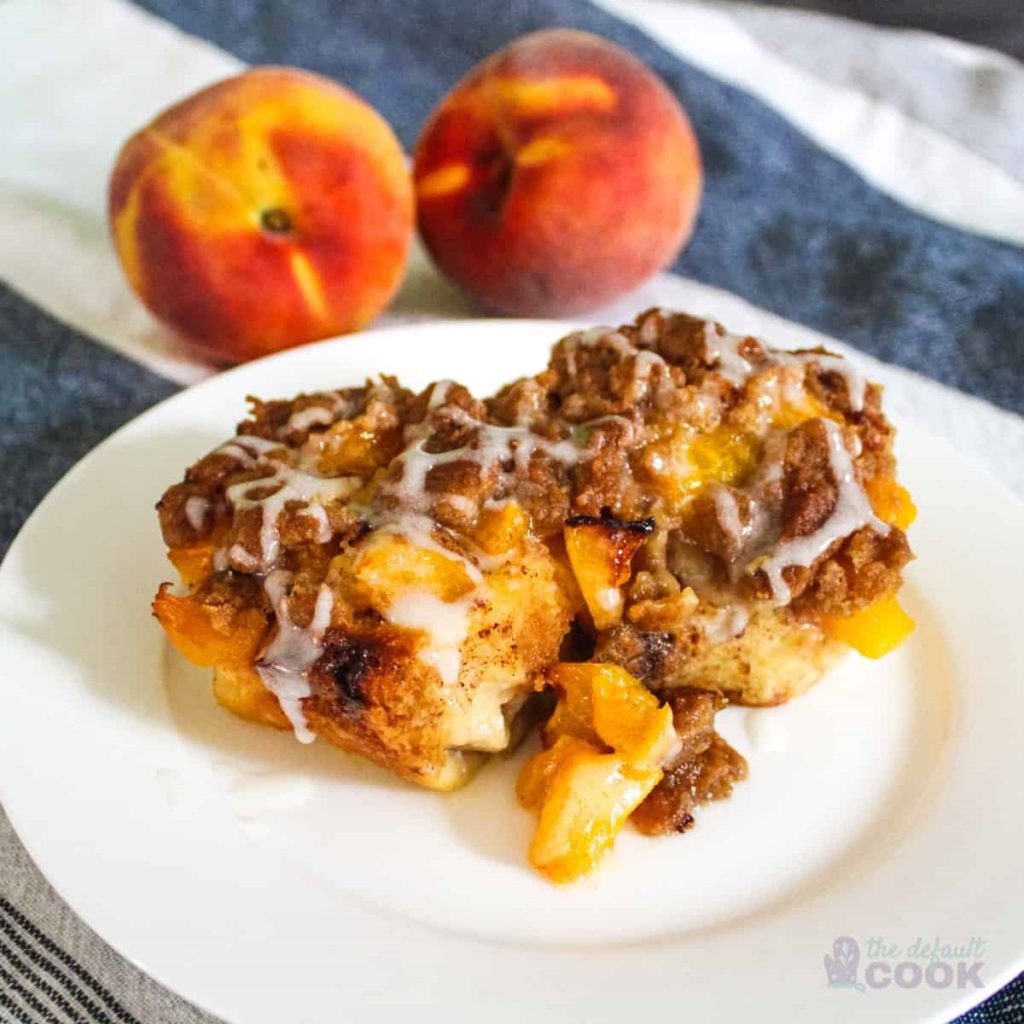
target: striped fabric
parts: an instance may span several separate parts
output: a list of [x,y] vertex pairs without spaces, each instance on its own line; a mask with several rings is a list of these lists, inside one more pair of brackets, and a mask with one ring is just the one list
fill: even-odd
[[[38,500],[69,467],[119,424],[210,371],[184,358],[125,289],[104,232],[103,188],[118,141],[168,102],[247,63],[295,63],[340,78],[378,106],[410,148],[430,107],[477,60],[522,32],[551,24],[580,27],[614,39],[654,66],[687,107],[700,136],[707,177],[704,204],[693,242],[670,272],[595,318],[612,322],[651,302],[710,312],[739,329],[754,307],[775,314],[782,338],[813,343],[822,335],[840,337],[864,354],[870,373],[886,383],[892,408],[915,415],[1024,492],[1024,186],[1018,117],[1024,106],[1024,70],[982,51],[786,12],[756,11],[747,26],[742,7],[657,0],[414,0],[385,7],[377,0],[143,0],[135,6],[124,0],[7,0],[0,8],[0,110],[6,127],[0,162],[0,457],[8,485],[0,501],[0,557]],[[83,927],[40,877],[0,814],[0,1021],[191,1024],[212,1019],[142,975]],[[470,315],[474,310],[439,280],[420,255],[388,320]],[[1024,1024],[1024,980],[1019,980],[961,1019],[976,1024]]]
[[99,1024],[141,1024],[80,962],[57,944],[5,898],[0,898],[0,976],[5,986],[0,989],[0,1006],[11,1014],[12,1019],[25,1022],[40,1020],[55,1022],[70,1021]]

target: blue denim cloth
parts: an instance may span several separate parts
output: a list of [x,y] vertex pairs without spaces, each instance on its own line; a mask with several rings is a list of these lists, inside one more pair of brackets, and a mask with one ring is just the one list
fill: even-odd
[[[703,282],[734,292],[762,307],[850,342],[875,356],[912,368],[1014,411],[1024,412],[1024,252],[938,223],[881,194],[756,99],[699,71],[660,47],[641,32],[580,0],[419,0],[387,5],[375,0],[144,0],[141,6],[253,63],[299,64],[338,78],[368,98],[390,121],[410,149],[431,106],[479,59],[523,32],[557,24],[595,31],[624,45],[653,66],[682,100],[698,131],[706,168],[706,193],[694,238],[673,269]],[[110,431],[176,389],[173,384],[80,336],[9,290],[0,287],[0,461],[5,485],[0,493],[0,557],[32,507],[71,465]],[[1024,980],[1019,979],[960,1020],[974,1024],[1024,1024]]]
[[368,99],[389,119],[407,148],[411,148],[431,107],[474,63],[523,32],[557,24],[597,32],[627,47],[655,69],[683,102],[697,130],[705,163],[705,195],[694,238],[673,269],[699,281],[737,293],[757,305],[1015,411],[1024,413],[1024,253],[1019,249],[938,224],[882,194],[751,95],[711,77],[670,54],[642,32],[580,0],[418,0],[388,5],[375,0],[231,0],[213,5],[196,0],[143,0],[144,7],[252,63],[295,63],[338,78]]

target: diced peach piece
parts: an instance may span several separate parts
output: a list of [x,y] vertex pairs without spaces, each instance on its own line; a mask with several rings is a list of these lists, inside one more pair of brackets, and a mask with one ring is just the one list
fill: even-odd
[[903,609],[894,594],[848,616],[825,616],[821,625],[826,634],[849,645],[863,655],[873,659],[881,658],[900,645],[914,629],[915,622]]
[[648,521],[633,523],[576,516],[565,528],[565,544],[570,564],[597,629],[611,628],[621,620],[624,602],[621,587],[630,579],[632,558],[644,543],[653,524]]
[[205,542],[195,545],[169,549],[167,556],[178,572],[182,582],[187,587],[191,587],[201,582],[211,574],[214,549],[212,544]]
[[626,819],[662,777],[660,763],[676,741],[672,712],[627,671],[613,664],[559,663],[549,673],[549,680],[558,689],[558,704],[543,733],[548,748],[529,759],[517,781],[517,794],[524,807],[540,809],[538,828],[530,849],[531,864],[557,883],[571,881],[591,871],[614,840]]
[[661,429],[655,439],[642,450],[639,467],[643,475],[668,502],[673,510],[682,507],[705,485],[712,482],[734,484],[753,468],[760,455],[760,442],[755,435],[726,426],[693,437],[688,430],[670,426]]
[[173,644],[189,661],[198,666],[241,666],[249,664],[255,657],[267,628],[266,616],[257,609],[238,610],[225,605],[207,606],[191,595],[179,596],[170,593],[170,584],[163,584],[153,602],[153,612]]
[[660,706],[658,699],[626,670],[617,665],[604,664],[591,666],[596,670],[592,677],[594,729],[604,742],[633,765],[658,765],[676,741],[672,711],[668,705]]
[[865,487],[873,509],[876,515],[885,522],[903,531],[907,530],[916,518],[917,509],[908,490],[892,478],[875,477],[866,482]]
[[773,427],[789,431],[794,429],[801,424],[811,419],[822,418],[833,418],[837,416],[827,406],[813,395],[805,392],[800,397],[798,402],[787,401],[782,404],[772,417],[771,422]]
[[729,484],[735,483],[754,466],[759,456],[761,441],[754,435],[725,427],[721,427],[706,434],[699,435],[688,446],[687,453],[694,474],[701,484],[714,481]]
[[605,754],[578,741],[552,772],[540,810],[538,826],[529,850],[530,863],[539,871],[553,881],[561,883],[571,882],[591,872],[611,846],[628,817],[660,780],[662,773],[658,768],[639,769],[629,766],[623,757],[613,754]]
[[502,555],[516,550],[521,544],[529,530],[530,522],[528,514],[515,501],[496,508],[485,509],[481,514],[473,535],[474,543],[488,555]]
[[397,428],[381,431],[373,430],[359,417],[354,420],[341,420],[335,423],[322,435],[317,463],[319,472],[326,476],[355,475],[368,478],[376,469],[386,465],[399,452],[401,445],[401,429]]
[[589,732],[633,765],[657,765],[676,740],[671,709],[660,705],[658,699],[626,670],[614,664],[581,663],[577,664],[561,663],[552,671],[551,678],[560,691],[560,699],[550,724],[552,733],[574,735],[586,739]]
[[475,587],[464,565],[454,553],[449,557],[438,550],[418,546],[407,538],[399,535],[377,533],[372,535],[357,556],[354,568],[359,587],[372,606],[382,613],[391,607],[398,596],[410,590],[425,590],[445,602],[456,601]]
[[544,741],[549,744],[555,743],[559,737],[570,736],[599,746],[601,742],[594,728],[593,701],[593,689],[588,669],[594,667],[589,664],[558,663],[549,673],[550,680],[559,691],[555,711],[543,727],[542,734]]
[[592,744],[571,735],[560,735],[552,745],[532,756],[523,766],[517,779],[516,788],[516,795],[522,806],[528,809],[535,810],[540,807],[546,797],[556,770],[561,766],[569,755],[580,750],[590,751],[595,749]]
[[218,703],[227,710],[241,718],[284,730],[292,730],[292,724],[282,710],[277,697],[267,689],[255,668],[249,666],[219,667],[214,672],[213,692]]

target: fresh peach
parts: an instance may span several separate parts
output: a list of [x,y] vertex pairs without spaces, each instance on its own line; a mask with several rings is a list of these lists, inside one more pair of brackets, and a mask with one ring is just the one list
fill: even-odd
[[702,177],[698,145],[686,114],[661,80],[638,59],[604,39],[578,31],[554,29],[523,36],[479,65],[438,105],[419,141],[414,162],[419,228],[425,244],[442,270],[491,309],[519,315],[557,315],[583,311],[624,294],[670,263],[690,236],[698,208]]
[[110,182],[109,211],[112,235],[127,279],[149,309],[198,349],[218,361],[237,361],[363,327],[389,302],[402,278],[412,234],[413,195],[403,151],[386,122],[358,96],[326,78],[294,68],[258,68],[214,85],[173,106],[128,140],[119,156]]

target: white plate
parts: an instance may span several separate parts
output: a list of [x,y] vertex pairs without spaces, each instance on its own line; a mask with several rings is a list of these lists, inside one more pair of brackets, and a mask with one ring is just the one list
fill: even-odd
[[[666,1013],[690,1020],[940,1021],[991,993],[1024,965],[1024,817],[1021,812],[1024,631],[1020,619],[1024,511],[1001,486],[908,424],[900,436],[901,471],[922,510],[911,537],[920,559],[910,568],[907,602],[919,625],[910,643],[879,664],[852,658],[808,696],[779,709],[724,712],[723,730],[750,760],[750,777],[727,802],[702,810],[693,833],[660,841],[624,834],[608,867],[578,887],[556,888],[531,873],[524,857],[532,820],[513,800],[515,760],[495,763],[461,794],[439,795],[402,784],[369,764],[236,720],[213,704],[208,678],[169,653],[148,608],[157,583],[169,577],[152,503],[188,464],[233,431],[247,393],[269,397],[360,382],[367,375],[390,370],[416,388],[439,376],[456,377],[482,392],[540,366],[565,324],[505,321],[411,326],[307,347],[236,369],[168,400],[115,434],[65,477],[22,530],[0,571],[0,785],[6,810],[39,867],[84,920],[127,957],[186,997],[237,1024],[300,1024],[305,1021],[404,1022],[411,1013],[454,1022],[664,1019]],[[873,936],[906,949],[918,938],[957,945],[980,937],[983,988],[830,989],[822,961],[840,935],[858,939],[862,981]]]

